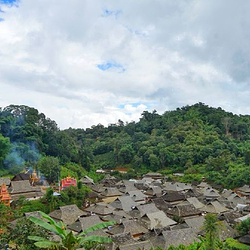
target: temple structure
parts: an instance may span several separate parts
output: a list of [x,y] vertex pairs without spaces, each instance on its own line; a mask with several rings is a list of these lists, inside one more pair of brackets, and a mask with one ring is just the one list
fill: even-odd
[[6,205],[6,206],[10,206],[11,197],[7,189],[7,187],[5,183],[4,182],[1,186],[0,197],[0,202]]
[[65,188],[72,186],[76,186],[77,184],[77,182],[75,178],[68,176],[67,177],[61,180],[60,190],[65,190]]
[[34,168],[33,171],[31,175],[30,174],[31,184],[33,187],[34,183],[38,182],[40,179],[38,176],[36,171],[35,170]]

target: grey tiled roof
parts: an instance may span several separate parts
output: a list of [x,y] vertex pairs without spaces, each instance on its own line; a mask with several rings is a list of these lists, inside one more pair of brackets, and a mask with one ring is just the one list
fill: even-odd
[[159,229],[167,227],[173,225],[177,224],[178,223],[174,221],[168,217],[166,215],[163,211],[156,211],[158,212],[147,213],[147,214],[143,216],[146,217],[150,220],[149,221],[148,227],[150,230],[155,229]]
[[166,243],[165,245],[165,249],[166,249],[172,245],[176,247],[182,244],[188,246],[186,245],[190,245],[194,240],[199,241],[197,237],[197,236],[192,229],[188,228],[184,229],[182,229],[170,231],[166,231],[162,232],[163,235]]

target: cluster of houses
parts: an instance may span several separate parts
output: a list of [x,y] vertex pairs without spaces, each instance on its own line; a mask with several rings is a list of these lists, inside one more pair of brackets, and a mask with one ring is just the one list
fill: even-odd
[[[37,176],[36,172],[34,172],[30,174],[26,173],[20,173],[16,175],[11,179],[8,177],[4,178],[0,178],[0,202],[4,203],[5,205],[10,206],[10,203],[17,200],[22,196],[29,200],[39,199],[39,198],[43,197],[46,191],[46,190],[43,185],[43,183],[38,182],[39,178]],[[34,185],[35,183],[40,185]]]
[[[92,179],[86,176],[79,181],[88,186],[93,190],[88,195],[83,209],[81,210],[75,205],[63,206],[49,214],[55,221],[63,221],[70,230],[77,234],[89,227],[102,222],[111,221],[115,221],[116,225],[90,233],[93,235],[99,235],[111,237],[113,239],[113,243],[106,246],[107,249],[135,250],[157,248],[168,249],[171,245],[176,246],[181,244],[188,245],[195,241],[199,241],[199,236],[204,235],[203,226],[205,220],[204,216],[208,213],[216,214],[223,225],[221,228],[220,239],[233,238],[237,238],[237,233],[234,228],[237,223],[244,220],[250,216],[250,186],[244,186],[236,190],[224,190],[220,192],[205,182],[191,184],[166,181],[161,174],[155,173],[148,173],[139,180],[126,180],[118,181],[115,177],[108,175],[98,183],[94,183]],[[242,242],[250,244],[250,234],[238,239]],[[24,216],[34,215],[39,216],[37,213],[28,213]],[[12,187],[15,193],[15,184],[11,183]]]

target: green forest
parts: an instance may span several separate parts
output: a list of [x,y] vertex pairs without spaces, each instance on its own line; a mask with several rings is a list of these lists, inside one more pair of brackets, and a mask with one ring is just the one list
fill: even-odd
[[11,105],[0,109],[0,176],[11,175],[31,167],[40,170],[50,183],[57,182],[59,177],[63,177],[68,174],[79,178],[87,173],[96,180],[100,177],[95,174],[96,169],[109,169],[126,168],[129,172],[122,177],[132,178],[150,171],[158,171],[173,179],[172,173],[184,173],[184,177],[180,177],[180,181],[190,182],[194,180],[200,181],[204,176],[207,181],[215,183],[227,188],[235,188],[250,182],[250,115],[237,115],[219,108],[210,107],[202,103],[198,103],[190,106],[185,106],[172,111],[167,111],[161,115],[156,111],[150,112],[144,110],[138,122],[124,122],[120,120],[106,127],[101,124],[95,125],[86,129],[72,129],[60,130],[55,121],[51,120],[34,108],[26,106]]

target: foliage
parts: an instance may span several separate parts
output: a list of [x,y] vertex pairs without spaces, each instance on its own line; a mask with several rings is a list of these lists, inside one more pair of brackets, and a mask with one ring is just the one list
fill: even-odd
[[[67,173],[80,179],[86,173],[91,174],[96,181],[100,176],[95,174],[95,170],[99,168],[108,169],[114,169],[118,167],[124,167],[135,170],[139,175],[145,172],[154,171],[159,171],[170,174],[176,172],[183,172],[188,176],[180,179],[184,181],[201,180],[201,177],[206,177],[208,181],[214,182],[228,188],[235,188],[250,182],[250,150],[250,115],[235,115],[220,108],[212,108],[200,102],[191,106],[187,106],[171,111],[167,111],[161,115],[156,112],[143,111],[139,122],[124,123],[121,119],[115,124],[111,124],[106,127],[100,124],[86,129],[73,129],[59,130],[55,122],[33,108],[24,106],[11,105],[0,110],[0,155],[0,175],[13,173],[26,166],[34,165],[38,161],[39,168],[50,182],[57,182],[60,171],[63,178]],[[6,150],[1,150],[2,145]]]
[[24,250],[34,250],[38,249],[30,239],[28,239],[28,236],[34,236],[36,235],[47,239],[49,235],[47,231],[40,227],[36,225],[27,219],[23,218],[18,220],[16,224],[6,233],[2,236],[1,235],[0,244],[1,250],[4,245],[6,245],[6,243],[13,246],[16,246],[15,249]]
[[226,239],[225,244],[225,249],[228,248],[226,249],[233,250],[249,250],[250,248],[250,247],[237,241],[237,240],[231,238],[227,238],[229,239]]
[[50,211],[49,208],[48,204],[44,203],[42,198],[37,200],[30,200],[32,201],[25,200],[22,205],[20,209],[22,213],[25,213],[37,211],[49,212]]
[[66,249],[71,250],[76,249],[88,243],[92,242],[101,244],[104,243],[108,243],[112,242],[112,239],[102,236],[87,236],[86,234],[115,224],[115,222],[106,222],[96,225],[92,226],[76,236],[70,231],[66,229],[66,225],[61,222],[56,223],[53,219],[44,213],[40,212],[43,218],[44,219],[40,219],[36,217],[31,216],[29,219],[37,225],[57,235],[61,238],[61,242],[55,241],[51,241],[45,238],[37,236],[29,236],[28,239],[35,241],[34,245],[39,248],[54,249],[54,248],[59,249]]
[[1,133],[0,136],[0,164],[2,165],[6,155],[7,155],[8,152],[10,148],[10,141],[8,137],[4,137]]
[[250,230],[250,218],[246,218],[248,219],[244,220],[237,225],[237,229],[238,233],[242,236],[248,234],[249,234]]
[[14,214],[13,210],[9,207],[5,205],[0,203],[0,230],[2,230],[6,229],[6,228],[8,224],[8,222],[9,222],[14,219]]
[[207,214],[205,217],[204,228],[206,240],[205,246],[206,244],[206,250],[213,250],[218,249],[219,235],[219,229],[220,225],[216,215],[212,214]]
[[60,167],[58,158],[50,156],[46,156],[42,158],[41,158],[38,163],[38,168],[49,183],[53,183],[58,182],[60,174]]

